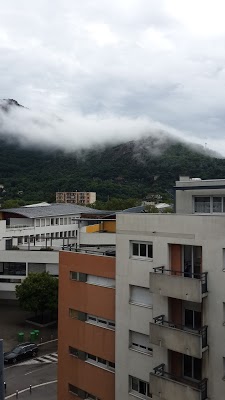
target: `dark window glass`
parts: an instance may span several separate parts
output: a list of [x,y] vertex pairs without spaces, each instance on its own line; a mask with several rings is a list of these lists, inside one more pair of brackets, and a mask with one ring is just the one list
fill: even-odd
[[202,379],[201,374],[202,365],[201,364],[201,359],[194,358],[193,360],[193,364],[194,368],[193,378],[200,381]]
[[213,197],[213,212],[220,212],[218,213],[222,212],[222,197]]
[[146,257],[146,244],[140,244],[140,256],[145,257]]
[[78,388],[71,384],[68,384],[69,391],[73,393],[74,394],[78,395]]
[[184,356],[184,376],[192,378],[192,372],[193,374],[192,367],[192,357],[185,355]]
[[145,395],[146,393],[146,383],[142,381],[140,381],[139,384],[139,393]]
[[106,365],[106,360],[102,359],[103,358],[98,358],[98,362],[102,364]]
[[185,309],[185,326],[191,328],[193,328],[193,310],[191,310]]
[[70,346],[69,347],[69,353],[74,356],[78,357],[78,350],[77,349]]
[[138,253],[139,247],[140,246],[136,243],[133,243],[132,248],[132,255],[136,256],[140,255]]
[[132,385],[132,390],[136,391],[137,393],[139,388],[139,383],[137,378],[132,378],[132,383],[131,387]]
[[78,273],[76,272],[72,272],[71,270],[70,274],[70,278],[73,280],[78,280]]
[[148,258],[152,258],[153,256],[153,246],[152,245],[148,245]]

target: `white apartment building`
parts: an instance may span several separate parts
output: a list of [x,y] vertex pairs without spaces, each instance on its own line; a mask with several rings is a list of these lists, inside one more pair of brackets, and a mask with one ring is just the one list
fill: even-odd
[[192,180],[185,178],[176,183],[176,207],[178,214],[117,214],[116,266],[116,400],[130,400],[135,398],[160,400],[220,400],[224,399],[225,383],[225,214],[225,180],[213,181]]
[[[15,286],[20,283],[32,272],[41,272],[46,271],[54,276],[58,276],[59,270],[59,251],[63,248],[71,249],[88,244],[103,244],[106,239],[104,233],[96,233],[96,235],[86,233],[86,227],[95,222],[98,215],[104,213],[89,208],[70,204],[42,204],[1,210],[0,233],[0,299],[15,299]],[[106,245],[115,244],[115,234],[109,234],[110,237]]]

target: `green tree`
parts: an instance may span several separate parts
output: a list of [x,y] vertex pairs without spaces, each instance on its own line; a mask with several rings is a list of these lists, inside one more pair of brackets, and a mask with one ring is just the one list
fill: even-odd
[[19,301],[20,306],[25,310],[33,312],[36,315],[41,314],[42,318],[45,311],[49,311],[53,313],[57,311],[58,303],[58,280],[50,275],[46,272],[41,273],[31,273],[20,285],[16,285],[16,296]]

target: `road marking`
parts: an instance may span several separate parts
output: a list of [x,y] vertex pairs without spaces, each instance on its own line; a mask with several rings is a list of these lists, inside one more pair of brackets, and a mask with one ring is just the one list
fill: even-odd
[[[32,390],[36,388],[51,384],[57,383],[57,380],[53,380],[55,381],[50,381],[45,383],[37,384],[39,385],[32,386]],[[12,394],[4,398],[6,399],[4,400],[9,399],[14,397],[15,399],[16,392]],[[25,393],[23,392],[30,391],[30,387],[19,391],[18,394]]]
[[[29,372],[25,373],[25,375],[28,375],[34,373],[41,370],[39,369],[41,368],[37,368]],[[48,363],[46,366],[45,364],[42,368],[42,370],[47,367],[49,367]],[[39,365],[40,367],[40,364]]]
[[56,352],[57,353],[52,353],[38,357],[37,358],[22,362],[23,363],[16,364],[17,366],[24,365],[34,365],[48,363],[57,363],[58,359],[58,353]]

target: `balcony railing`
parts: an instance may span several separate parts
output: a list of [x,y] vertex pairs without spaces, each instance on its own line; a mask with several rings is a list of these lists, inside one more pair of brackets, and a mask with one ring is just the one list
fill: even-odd
[[191,327],[180,324],[175,323],[168,321],[165,320],[165,315],[160,315],[160,316],[153,318],[155,324],[163,325],[168,327],[171,328],[177,329],[188,333],[189,332],[193,334],[200,335],[202,338],[202,349],[206,348],[208,344],[207,343],[207,330],[208,326],[204,326],[199,329],[195,329]]
[[176,382],[179,384],[183,385],[188,386],[198,393],[198,395],[196,396],[192,396],[190,392],[187,399],[197,398],[201,400],[206,400],[207,398],[207,380],[206,378],[200,381],[193,381],[186,378],[173,375],[165,371],[165,364],[161,364],[152,370],[154,370],[154,373],[149,374],[151,375],[161,377],[168,380]]
[[166,269],[165,266],[162,266],[154,268],[153,267],[154,273],[164,274],[182,277],[186,278],[195,279],[201,280],[202,288],[202,293],[206,293],[208,290],[207,280],[208,272],[200,273],[194,273],[186,271],[178,271],[171,269]]
[[31,229],[35,227],[32,225],[6,225],[6,229],[24,229],[29,228]]

